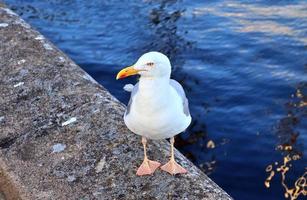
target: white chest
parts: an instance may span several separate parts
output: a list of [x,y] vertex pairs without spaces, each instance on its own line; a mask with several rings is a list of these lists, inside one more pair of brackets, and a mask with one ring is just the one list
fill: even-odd
[[188,126],[190,122],[190,118],[184,115],[183,111],[182,100],[178,96],[177,92],[167,84],[163,84],[162,86],[158,84],[152,85],[146,85],[146,87],[139,86],[139,90],[133,98],[129,114],[125,118],[125,122],[128,128],[135,133],[141,135],[151,138],[155,139],[166,138],[171,137],[181,132]]

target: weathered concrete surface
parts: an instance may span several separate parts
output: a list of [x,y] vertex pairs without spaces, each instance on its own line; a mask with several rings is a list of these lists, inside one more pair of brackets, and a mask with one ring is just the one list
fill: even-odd
[[[176,151],[177,160],[190,172],[186,175],[172,176],[160,171],[149,177],[139,177],[135,175],[137,166],[141,164],[143,153],[140,138],[129,131],[125,126],[122,118],[125,106],[117,100],[104,88],[95,82],[92,78],[41,35],[9,10],[0,5],[0,154],[0,191],[4,192],[6,199],[145,199],[231,199],[227,194],[182,155]],[[149,157],[164,163],[169,159],[169,144],[165,141],[151,142],[149,144]]]

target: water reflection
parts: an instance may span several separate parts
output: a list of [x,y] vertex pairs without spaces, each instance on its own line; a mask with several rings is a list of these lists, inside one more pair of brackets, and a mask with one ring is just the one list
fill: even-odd
[[[197,8],[193,10],[193,15],[197,16],[202,15],[206,15],[211,14],[222,17],[227,17],[227,20],[231,20],[231,23],[235,23],[238,25],[232,26],[233,30],[244,33],[252,32],[265,33],[265,34],[278,36],[279,35],[285,35],[289,36],[302,43],[306,45],[307,43],[307,38],[303,28],[307,26],[307,3],[303,1],[295,5],[291,5],[271,6],[266,7],[261,5],[235,2],[227,3],[223,2],[217,5]],[[291,19],[300,20],[301,24],[299,25],[302,27],[297,27],[298,23],[285,23],[285,19]]]
[[305,196],[307,195],[307,167],[300,169],[306,171],[294,181],[294,184],[289,184],[287,180],[287,175],[291,172],[292,166],[292,162],[302,159],[304,154],[303,149],[304,149],[303,144],[299,143],[299,138],[300,134],[299,127],[303,120],[305,120],[307,112],[307,98],[305,93],[307,89],[307,83],[301,83],[296,90],[295,94],[292,95],[290,102],[286,106],[287,116],[280,120],[278,125],[276,134],[280,144],[276,148],[276,150],[280,151],[283,156],[283,161],[279,164],[277,161],[273,164],[267,166],[266,170],[269,174],[264,183],[267,188],[270,188],[273,177],[277,174],[281,174],[281,184],[285,191],[284,196],[292,200],[298,199],[300,195]]
[[294,161],[300,159],[300,155],[295,155],[291,157],[290,156],[289,154],[283,158],[283,162],[279,165],[278,166],[278,162],[275,162],[275,168],[272,167],[272,164],[267,166],[266,171],[266,172],[270,173],[268,177],[266,179],[264,183],[267,188],[270,188],[270,183],[276,172],[281,174],[281,184],[286,192],[284,194],[285,198],[289,198],[292,200],[296,200],[300,195],[305,196],[307,195],[307,188],[306,190],[307,184],[306,185],[307,177],[307,168],[305,168],[305,172],[295,180],[293,187],[289,186],[286,182],[287,176],[288,171],[290,170],[292,166],[291,161]]
[[[14,6],[13,5],[11,9],[18,13],[21,16],[25,15],[28,19],[33,19],[31,20],[39,19],[43,19],[49,22],[52,22],[61,24],[65,24],[69,23],[72,24],[76,24],[80,23],[80,18],[77,17],[79,16],[75,16],[70,13],[70,10],[65,9],[65,7],[61,6],[57,7],[54,5],[57,10],[55,11],[51,9],[41,8],[28,4],[26,5],[22,5]],[[65,1],[64,5],[69,6],[73,9],[76,9],[73,1]],[[56,4],[60,2],[54,1],[48,1],[52,4]]]
[[183,8],[179,8],[173,5],[178,1],[176,0],[160,0],[158,6],[155,1],[155,7],[151,10],[149,14],[150,26],[152,33],[151,41],[146,44],[145,51],[153,51],[153,50],[162,52],[169,57],[172,62],[173,71],[180,70],[180,68],[184,63],[183,59],[180,59],[179,55],[186,49],[190,48],[191,43],[182,37],[178,34],[177,21],[181,18],[185,11]]

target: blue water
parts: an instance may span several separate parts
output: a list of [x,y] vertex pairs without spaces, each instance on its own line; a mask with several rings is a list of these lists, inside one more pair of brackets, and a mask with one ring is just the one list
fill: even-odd
[[[306,171],[307,113],[306,105],[307,81],[306,69],[307,19],[307,1],[223,1],[179,0],[161,1],[139,0],[94,1],[34,0],[29,1],[5,0],[8,5],[34,27],[40,31],[121,101],[127,103],[130,95],[121,88],[128,83],[135,83],[136,78],[129,78],[122,81],[115,81],[116,73],[125,66],[133,64],[139,56],[148,51],[157,50],[167,54],[171,59],[173,66],[173,77],[182,83],[189,99],[193,122],[189,129],[176,138],[178,148],[235,199],[266,200],[285,199],[280,173],[275,170],[287,154],[300,156],[299,160],[291,161],[291,166],[286,175],[286,183],[290,188],[294,188],[294,182]],[[270,174],[264,170],[270,163],[274,166],[276,175],[272,179],[270,188],[265,188],[264,181]],[[277,150],[278,145],[291,145],[293,150],[287,151]],[[207,148],[208,143],[214,148]],[[304,198],[301,194],[298,199]]]

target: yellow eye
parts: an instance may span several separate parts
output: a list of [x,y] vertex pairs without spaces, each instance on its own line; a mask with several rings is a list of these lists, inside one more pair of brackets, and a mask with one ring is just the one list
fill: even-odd
[[153,62],[150,62],[146,64],[146,65],[151,67],[155,65],[154,64]]

